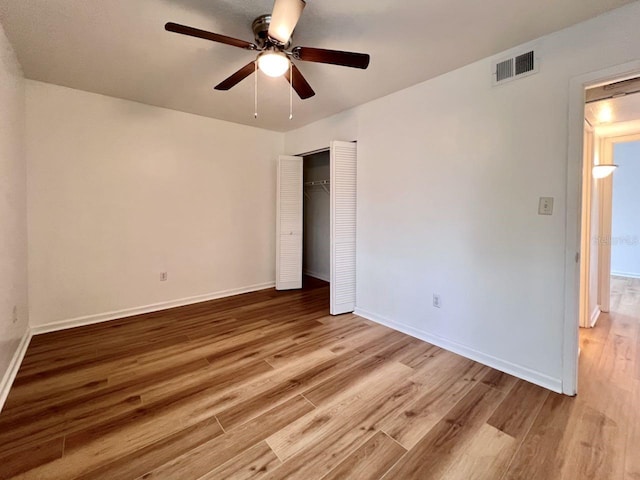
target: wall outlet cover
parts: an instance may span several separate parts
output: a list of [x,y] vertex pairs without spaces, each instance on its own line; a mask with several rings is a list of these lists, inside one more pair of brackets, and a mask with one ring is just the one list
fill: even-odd
[[434,294],[433,297],[433,306],[437,308],[441,308],[441,300],[440,295],[436,294]]
[[540,197],[539,201],[539,205],[538,214],[541,215],[552,215],[553,213],[554,197]]

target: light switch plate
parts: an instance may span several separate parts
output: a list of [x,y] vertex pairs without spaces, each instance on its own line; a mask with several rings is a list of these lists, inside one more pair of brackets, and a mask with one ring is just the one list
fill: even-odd
[[539,205],[538,214],[541,215],[552,215],[553,213],[554,197],[540,197],[539,201]]

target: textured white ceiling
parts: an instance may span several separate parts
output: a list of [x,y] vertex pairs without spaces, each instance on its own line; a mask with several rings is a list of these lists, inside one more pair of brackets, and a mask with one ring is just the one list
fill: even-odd
[[640,92],[620,97],[590,103],[585,106],[585,117],[592,126],[596,127],[610,124],[634,121],[640,120]]
[[244,124],[280,131],[290,130],[412,85],[630,2],[625,0],[493,0],[453,2],[449,0],[309,0],[295,34],[294,45],[366,52],[372,56],[368,71],[298,61],[299,67],[316,92],[316,96],[308,100],[294,99],[294,120],[288,120],[288,85],[284,79],[270,79],[261,74],[259,89],[259,119],[253,119],[253,76],[227,92],[214,91],[213,86],[253,59],[256,53],[164,31],[164,23],[170,21],[252,41],[251,22],[256,17],[272,10],[273,0],[0,0],[0,19],[28,78]]

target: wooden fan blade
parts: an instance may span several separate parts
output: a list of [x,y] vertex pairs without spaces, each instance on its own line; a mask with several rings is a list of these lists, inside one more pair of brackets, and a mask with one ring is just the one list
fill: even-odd
[[233,46],[250,50],[256,50],[257,46],[252,43],[226,36],[206,31],[191,27],[170,22],[165,25],[165,30],[172,32],[190,36],[204,39]]
[[292,64],[293,82],[291,81],[289,69],[284,75],[285,77],[299,96],[303,100],[311,97],[315,95],[314,91],[311,87],[295,64]]
[[292,51],[294,58],[303,61],[331,64],[355,68],[366,69],[370,61],[370,55],[359,53],[304,47],[297,46]]
[[299,20],[303,10],[306,4],[304,0],[275,0],[268,32],[268,36],[276,40],[282,44],[287,44]]
[[252,61],[223,81],[214,88],[217,90],[223,90],[225,91],[230,89],[236,85],[250,75],[255,71],[255,63],[256,62]]

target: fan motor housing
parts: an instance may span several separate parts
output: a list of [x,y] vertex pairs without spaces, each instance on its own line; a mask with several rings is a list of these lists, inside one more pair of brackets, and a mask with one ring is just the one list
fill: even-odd
[[292,44],[293,34],[287,43],[283,45],[268,36],[268,32],[271,21],[271,14],[265,14],[256,18],[252,23],[252,28],[254,35],[256,44],[262,49],[267,47],[273,45],[286,49]]

